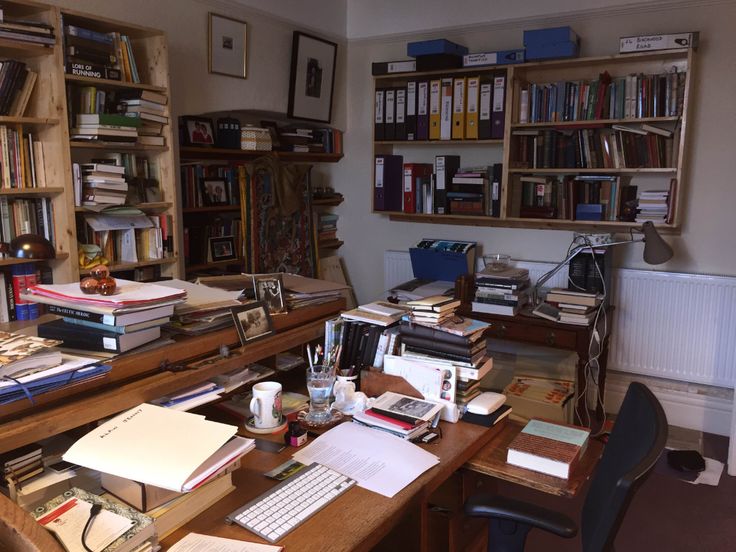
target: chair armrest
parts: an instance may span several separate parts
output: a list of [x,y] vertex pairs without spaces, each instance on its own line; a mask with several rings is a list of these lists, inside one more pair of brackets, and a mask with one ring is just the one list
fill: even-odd
[[504,519],[515,521],[550,532],[564,538],[573,538],[577,533],[577,526],[574,521],[564,514],[528,503],[501,496],[484,493],[480,493],[470,497],[465,504],[465,513],[471,516]]

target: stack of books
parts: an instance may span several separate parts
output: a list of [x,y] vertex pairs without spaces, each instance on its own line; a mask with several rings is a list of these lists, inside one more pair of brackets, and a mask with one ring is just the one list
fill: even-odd
[[140,124],[139,120],[134,117],[128,117],[124,115],[99,112],[97,113],[81,113],[76,116],[76,127],[70,130],[71,138],[75,140],[96,140],[110,142],[135,143],[138,139],[138,133],[137,128]]
[[419,360],[426,363],[441,367],[456,375],[455,396],[450,398],[458,405],[465,405],[480,393],[480,381],[492,368],[493,362],[487,351],[487,341],[484,331],[489,327],[487,323],[466,318],[455,318],[436,324],[416,320],[407,316],[399,327],[401,342],[402,357]]
[[3,189],[16,188],[37,188],[46,186],[45,175],[43,142],[38,141],[37,136],[31,133],[23,133],[22,127],[0,125],[0,155],[6,160],[2,165],[0,171],[0,185]]
[[127,116],[138,119],[141,123],[138,134],[138,143],[143,145],[164,146],[165,140],[162,134],[164,124],[168,124],[169,120],[166,114],[167,99],[166,95],[151,91],[142,91],[134,96],[123,97],[118,104],[118,110]]
[[670,190],[655,190],[653,191],[643,191],[639,193],[637,212],[635,222],[640,223],[649,221],[660,224],[666,223],[670,212]]
[[0,19],[0,38],[4,39],[48,45],[54,45],[56,41],[53,26],[43,22],[9,17],[4,14]]
[[124,176],[125,167],[110,163],[90,163],[80,165],[81,179],[81,187],[80,196],[82,200],[81,205],[121,205],[125,203],[128,190],[128,185]]
[[318,231],[318,239],[321,246],[323,247],[331,242],[337,242],[337,222],[339,218],[339,215],[330,213],[319,214]]
[[228,291],[194,283],[174,279],[160,282],[160,285],[176,289],[186,290],[186,301],[175,306],[173,319],[167,325],[167,330],[187,335],[196,335],[216,330],[232,324],[231,308],[242,305],[237,299],[239,292]]
[[528,269],[511,267],[501,271],[493,271],[488,268],[475,275],[476,288],[475,297],[472,303],[472,311],[477,312],[515,316],[527,302],[530,286],[530,282]]
[[130,38],[117,32],[101,32],[70,24],[64,27],[65,58],[66,62],[65,69],[68,74],[101,79],[120,80],[136,83],[141,83]]
[[[22,116],[25,111],[38,75],[34,71],[27,67],[25,63],[14,60],[5,60],[0,63],[0,115],[5,116]],[[2,33],[2,23],[0,23],[0,36]]]
[[568,290],[559,288],[554,288],[546,295],[546,301],[555,305],[560,311],[558,321],[571,324],[587,326],[591,323],[595,316],[597,308],[599,307],[603,299],[601,294]]
[[117,293],[111,296],[87,295],[80,290],[79,284],[41,284],[28,288],[26,297],[48,305],[49,312],[64,317],[57,320],[43,323],[38,326],[38,336],[63,341],[63,347],[91,351],[122,353],[155,340],[161,336],[161,326],[168,322],[173,313],[174,305],[180,303],[186,295],[185,291],[153,284],[117,279]]
[[488,167],[470,167],[459,169],[452,178],[451,185],[446,195],[451,214],[472,215],[482,216],[490,214],[490,186],[489,171]]
[[413,440],[425,434],[431,424],[439,414],[443,406],[434,402],[415,398],[391,392],[387,392],[376,399],[372,407],[362,412],[354,414],[352,422],[386,432],[404,439]]
[[575,391],[574,382],[570,380],[522,375],[513,377],[511,382],[504,388],[503,393],[507,398],[506,403],[514,409],[515,417],[525,420],[536,417],[554,421],[566,422],[572,420],[573,408],[573,398]]
[[44,471],[44,467],[42,455],[42,447],[38,444],[33,443],[5,453],[0,456],[0,464],[3,470],[3,479],[1,485],[5,493],[10,485],[17,486],[30,479],[40,474]]
[[315,136],[314,129],[310,128],[294,127],[285,127],[279,134],[280,150],[284,151],[320,153],[325,153],[325,145],[322,141],[322,136]]
[[419,323],[424,322],[432,324],[441,324],[454,316],[457,309],[460,305],[461,301],[455,299],[444,295],[435,295],[423,298],[409,301],[405,304],[411,308],[411,320]]

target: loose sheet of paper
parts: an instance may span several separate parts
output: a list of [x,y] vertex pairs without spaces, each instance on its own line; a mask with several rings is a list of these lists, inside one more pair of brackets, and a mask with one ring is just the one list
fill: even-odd
[[276,552],[284,549],[283,547],[242,541],[194,533],[190,533],[170,548],[168,552]]
[[401,438],[353,423],[343,423],[326,432],[306,447],[294,454],[293,458],[302,464],[320,463],[356,480],[359,486],[391,498],[424,472],[439,463],[438,457]]

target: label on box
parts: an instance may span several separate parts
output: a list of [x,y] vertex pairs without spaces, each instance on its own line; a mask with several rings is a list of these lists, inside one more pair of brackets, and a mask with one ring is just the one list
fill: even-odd
[[412,60],[403,61],[391,62],[388,63],[388,73],[394,73],[409,72],[416,71],[416,61]]
[[678,33],[674,34],[666,34],[625,37],[620,38],[620,53],[624,53],[644,51],[673,49],[686,48],[691,48],[696,46],[698,33]]
[[497,52],[487,52],[483,53],[468,54],[463,56],[463,66],[467,67],[489,65],[497,65]]

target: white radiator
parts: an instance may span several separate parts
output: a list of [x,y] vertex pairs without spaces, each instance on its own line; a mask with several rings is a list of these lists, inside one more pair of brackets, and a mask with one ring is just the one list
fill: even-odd
[[[736,384],[736,278],[704,275],[625,269],[617,269],[613,275],[613,302],[615,309],[612,324],[608,369],[709,385],[732,387]],[[384,255],[384,281],[386,290],[413,277],[408,252],[386,251]],[[526,262],[516,261],[516,265],[529,269],[532,282],[555,265],[551,263]],[[549,286],[566,287],[566,270],[562,269],[550,282]]]

